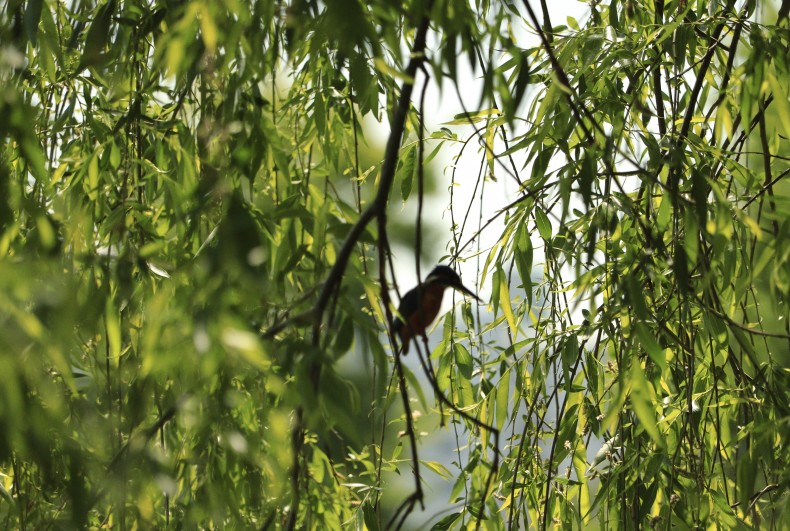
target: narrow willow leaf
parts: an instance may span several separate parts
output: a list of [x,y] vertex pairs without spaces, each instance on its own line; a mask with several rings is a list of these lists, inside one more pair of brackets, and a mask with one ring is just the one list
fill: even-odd
[[552,234],[552,228],[551,223],[548,217],[544,211],[539,208],[535,208],[534,212],[535,218],[536,223],[538,231],[541,236],[545,241],[550,241]]
[[667,366],[664,350],[658,343],[649,329],[641,321],[634,324],[636,336],[640,344],[648,355],[663,371],[666,370]]
[[113,364],[117,365],[120,356],[122,339],[121,338],[121,329],[120,316],[111,298],[109,296],[106,302],[105,321],[107,340],[109,347],[109,356]]
[[436,461],[429,461],[421,460],[420,462],[443,479],[448,480],[454,477],[452,473],[441,463]]
[[24,25],[29,41],[35,46],[37,42],[38,28],[44,2],[44,0],[28,0],[24,16]]
[[768,81],[774,96],[773,105],[775,105],[777,114],[779,118],[778,122],[783,129],[786,138],[790,138],[790,101],[788,101],[788,95],[785,87],[780,84],[775,75],[772,72],[768,77]]
[[464,378],[468,380],[472,378],[473,364],[473,358],[467,349],[461,343],[453,343],[453,351],[456,364]]
[[[576,334],[571,334],[566,338],[562,353],[562,361],[563,371],[568,374],[573,364],[575,364],[579,356],[579,346],[578,339]],[[566,385],[570,385],[571,383],[566,377]]]
[[627,277],[628,297],[637,318],[644,321],[650,321],[650,314],[647,303],[646,303],[643,289],[634,273],[630,273]]
[[508,118],[511,122],[525,94],[526,89],[529,84],[531,77],[530,67],[526,57],[522,55],[520,63],[517,72],[515,83],[513,83],[514,90],[512,99],[510,101],[510,108],[507,110]]
[[453,120],[442,124],[443,125],[465,125],[477,123],[490,116],[501,114],[499,109],[493,107],[490,108],[474,112],[456,114]]
[[750,446],[749,439],[741,439],[738,444],[737,453],[739,458],[735,464],[736,469],[738,500],[741,507],[748,507],[751,502],[751,494],[753,493],[759,467],[755,466],[754,458]]
[[398,70],[392,67],[382,58],[376,57],[374,61],[375,68],[381,73],[388,76],[402,81],[407,84],[414,84],[414,79],[405,73]]
[[644,377],[643,369],[637,360],[632,360],[631,377],[631,391],[630,396],[633,409],[642,426],[651,438],[659,448],[665,448],[665,442],[658,429],[657,424],[655,410],[655,395],[648,387],[648,383]]
[[53,40],[44,34],[44,38],[40,39],[38,44],[39,50],[37,57],[44,69],[47,75],[47,79],[52,83],[57,83],[57,74],[55,60],[57,56],[56,50],[53,46],[57,47],[57,42],[53,42]]
[[95,200],[98,196],[99,180],[99,166],[98,168],[99,157],[97,154],[93,154],[90,159],[88,165],[88,178],[87,182],[88,190],[87,189],[88,195],[91,200]]
[[728,103],[729,97],[718,107],[716,115],[716,133],[725,139],[732,139],[734,128],[732,115],[729,108]]
[[106,56],[104,52],[111,36],[110,26],[116,6],[116,0],[108,0],[104,5],[99,8],[95,17],[92,22],[85,38],[85,43],[82,55],[78,69],[81,70],[87,67],[99,65],[104,61]]
[[452,528],[455,523],[463,514],[459,512],[455,512],[445,516],[431,527],[431,531],[446,531]]
[[[507,276],[502,270],[498,268],[498,275],[497,275],[499,283],[498,290],[499,294],[498,301],[503,312],[507,320],[513,338],[515,339],[517,335],[518,329],[512,307],[512,301],[510,295]],[[493,289],[497,289],[496,285]]]
[[208,52],[213,54],[216,50],[218,39],[218,32],[217,27],[214,22],[213,16],[208,7],[209,4],[202,4],[203,8],[199,14],[198,18],[201,29],[202,38]]
[[401,156],[401,163],[398,171],[401,181],[401,197],[403,201],[406,201],[409,197],[411,193],[415,179],[417,162],[417,153],[416,144],[413,144],[408,147],[406,153]]
[[511,372],[507,371],[501,376],[496,388],[496,426],[498,430],[502,430],[509,413],[510,381]]
[[494,176],[495,150],[495,146],[494,142],[497,125],[495,120],[489,120],[486,127],[485,134],[485,157],[487,162],[489,178]]

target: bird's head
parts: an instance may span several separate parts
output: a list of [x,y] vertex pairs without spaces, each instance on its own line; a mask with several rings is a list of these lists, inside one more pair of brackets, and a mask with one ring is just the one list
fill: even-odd
[[445,265],[439,265],[434,268],[425,280],[426,285],[435,285],[455,289],[476,299],[481,302],[483,301],[472,291],[463,285],[459,276],[453,269]]

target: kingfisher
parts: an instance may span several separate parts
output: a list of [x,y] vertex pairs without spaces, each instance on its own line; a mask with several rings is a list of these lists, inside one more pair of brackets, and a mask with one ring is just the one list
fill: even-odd
[[402,353],[407,355],[411,339],[424,334],[426,329],[436,317],[440,309],[444,291],[448,288],[455,289],[482,302],[480,298],[472,291],[463,285],[459,276],[450,266],[440,265],[434,268],[424,282],[407,292],[403,297],[398,309],[398,314],[393,323],[393,332],[399,336],[402,347]]

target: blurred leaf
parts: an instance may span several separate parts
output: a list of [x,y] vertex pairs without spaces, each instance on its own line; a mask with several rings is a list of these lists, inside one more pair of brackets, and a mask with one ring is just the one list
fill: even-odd
[[788,94],[787,85],[782,86],[774,75],[770,74],[768,76],[768,82],[774,96],[773,104],[775,104],[779,119],[779,123],[783,126],[785,138],[790,138],[790,104]]
[[41,17],[42,9],[44,2],[43,0],[28,0],[25,12],[24,20],[25,28],[28,38],[33,45],[35,46],[37,42],[37,38],[39,21]]
[[222,343],[229,349],[237,353],[246,361],[260,370],[265,370],[269,368],[271,364],[266,357],[261,344],[256,334],[248,331],[228,326],[223,329],[221,335]]
[[107,340],[109,347],[109,357],[113,363],[117,365],[121,352],[122,344],[121,327],[120,320],[117,309],[115,308],[111,298],[107,297],[106,303],[105,324],[107,336]]
[[84,48],[78,69],[79,71],[91,66],[102,66],[106,59],[105,49],[108,44],[111,35],[110,26],[116,7],[116,0],[107,0],[97,11],[96,15],[91,24],[86,35]]
[[450,529],[457,520],[461,517],[461,513],[460,512],[456,513],[453,513],[445,516],[431,527],[431,531],[446,531]]

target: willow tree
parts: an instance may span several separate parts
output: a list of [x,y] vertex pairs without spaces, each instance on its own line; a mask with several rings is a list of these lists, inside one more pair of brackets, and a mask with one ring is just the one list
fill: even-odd
[[[789,470],[790,262],[788,1],[774,7],[753,1],[621,0],[590,2],[576,19],[545,1],[328,1],[8,0],[0,10],[0,251],[0,488],[0,518],[8,529],[74,526],[244,528],[418,527],[429,519],[437,529],[578,526],[780,526],[787,515]],[[474,265],[487,302],[445,315],[441,341],[414,341],[420,370],[410,371],[393,347],[387,325],[397,304],[390,240],[399,237],[387,211],[414,202],[415,255],[422,255],[426,188],[451,189],[462,178],[483,212],[477,224],[459,219],[439,244],[448,261]],[[458,450],[444,463],[422,461],[423,430],[452,433]],[[445,513],[424,515],[426,477],[439,472],[453,485]],[[423,169],[436,156],[479,161],[480,173],[430,175]],[[389,136],[379,160],[366,164],[364,122],[381,121]],[[465,112],[451,117],[424,102],[428,86],[461,97]],[[338,366],[351,350],[364,361],[364,377],[351,381]],[[506,181],[512,193],[504,209],[486,209]],[[394,471],[411,478],[412,491],[394,489]],[[463,214],[466,207],[452,194],[448,207]],[[434,425],[418,419],[417,410],[442,419]]]

